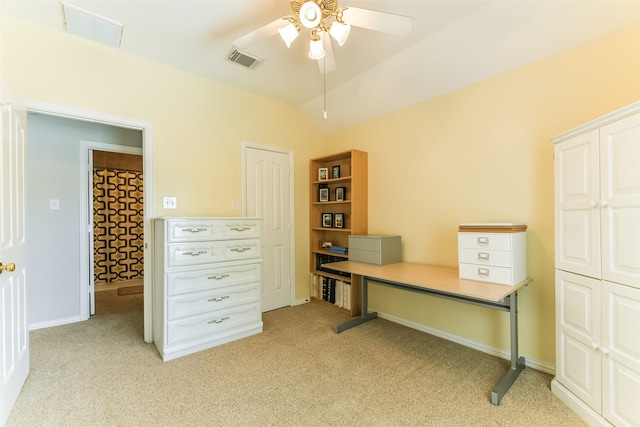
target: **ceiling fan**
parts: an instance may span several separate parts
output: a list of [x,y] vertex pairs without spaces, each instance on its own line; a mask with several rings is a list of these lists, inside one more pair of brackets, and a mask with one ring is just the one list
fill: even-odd
[[412,30],[414,21],[412,17],[347,6],[338,6],[338,0],[290,0],[290,6],[294,15],[280,18],[241,37],[233,42],[235,48],[246,49],[259,42],[279,33],[288,48],[301,32],[301,26],[310,30],[310,44],[309,57],[318,61],[319,68],[321,73],[328,73],[336,69],[331,42],[331,37],[341,46],[346,42],[352,26],[399,35],[405,35]]

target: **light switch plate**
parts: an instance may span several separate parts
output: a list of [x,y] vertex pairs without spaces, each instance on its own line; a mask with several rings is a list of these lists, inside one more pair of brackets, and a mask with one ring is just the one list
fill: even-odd
[[175,197],[164,197],[163,200],[163,208],[166,209],[177,209],[177,198]]
[[50,210],[60,210],[60,203],[59,199],[51,199],[49,200],[50,204]]

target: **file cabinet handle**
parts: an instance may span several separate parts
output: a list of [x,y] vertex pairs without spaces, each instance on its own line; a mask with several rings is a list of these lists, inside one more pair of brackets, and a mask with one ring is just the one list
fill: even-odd
[[230,296],[226,295],[225,296],[217,297],[213,297],[207,300],[209,302],[220,302],[226,299],[230,298]]
[[215,274],[217,275],[210,276],[206,279],[211,280],[222,280],[222,279],[230,277],[230,275],[228,274]]
[[478,252],[478,259],[483,260],[489,260],[490,256],[490,254],[485,252]]
[[478,275],[481,276],[489,276],[489,274],[490,270],[486,268],[478,268]]
[[485,236],[481,236],[477,237],[477,244],[482,245],[488,245],[489,243],[489,238]]

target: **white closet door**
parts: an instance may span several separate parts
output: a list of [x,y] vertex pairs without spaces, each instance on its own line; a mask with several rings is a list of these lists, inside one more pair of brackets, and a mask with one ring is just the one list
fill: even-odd
[[602,279],[627,284],[640,288],[640,113],[601,128],[600,133],[601,206],[602,234]]
[[603,416],[613,424],[617,426],[640,426],[640,405],[638,399],[640,395],[640,289],[602,281],[603,320],[602,341],[603,365]]
[[557,143],[554,149],[555,161],[555,246],[555,261],[557,269],[566,270],[592,277],[600,277],[600,222],[599,189],[600,184],[598,159],[599,155],[598,144],[599,135],[597,130]]

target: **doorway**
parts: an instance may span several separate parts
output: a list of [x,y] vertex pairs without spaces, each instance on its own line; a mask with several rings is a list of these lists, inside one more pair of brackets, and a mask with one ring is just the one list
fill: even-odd
[[[103,312],[107,310],[112,311],[120,304],[127,304],[132,299],[143,305],[144,291],[143,287],[144,273],[144,197],[143,155],[90,149],[88,154],[92,161],[92,179],[89,185],[92,195],[89,204],[92,225],[92,247],[90,251],[92,271],[91,275],[93,292],[91,315],[96,314],[96,310]],[[98,298],[99,293],[107,293],[102,298]]]
[[[65,199],[60,199],[62,211],[73,206],[80,215],[79,226],[85,228],[81,231],[80,239],[57,239],[58,244],[62,242],[69,246],[75,245],[68,251],[52,250],[55,254],[60,253],[60,257],[66,256],[63,263],[55,258],[49,249],[48,256],[36,257],[50,264],[41,269],[44,275],[49,271],[59,271],[62,265],[70,271],[65,280],[53,287],[50,278],[31,281],[36,284],[31,293],[37,297],[34,310],[40,312],[39,317],[30,326],[34,329],[85,320],[89,318],[90,308],[89,298],[91,294],[77,284],[78,278],[83,283],[88,283],[90,275],[89,251],[90,247],[87,205],[89,196],[87,192],[88,184],[80,185],[76,184],[64,186],[69,192],[80,187],[79,195],[83,200],[69,204]],[[90,123],[102,126],[139,131],[139,138],[135,148],[143,152],[143,166],[146,179],[144,183],[144,271],[153,271],[153,261],[151,252],[153,236],[151,232],[151,220],[153,216],[153,126],[149,122],[108,114],[34,101],[26,101],[28,113],[61,118],[77,124]],[[151,308],[152,292],[150,279],[147,274],[144,279],[144,293],[148,296],[144,300],[144,341],[153,342]],[[75,148],[76,155],[72,165],[68,160],[63,166],[70,180],[72,174],[80,178],[79,182],[88,182],[88,165],[75,172],[79,152],[77,142]],[[45,199],[57,198],[58,194],[51,192],[40,196]],[[80,254],[81,260],[67,257],[68,252]],[[76,216],[69,213],[63,217],[74,221]],[[46,166],[51,160],[50,156],[42,161]],[[56,293],[50,292],[50,288],[56,288]],[[75,290],[75,299],[69,294]],[[77,227],[75,233],[80,233]],[[69,125],[69,129],[76,125]],[[39,223],[46,224],[46,220]],[[46,133],[47,139],[50,134]]]

